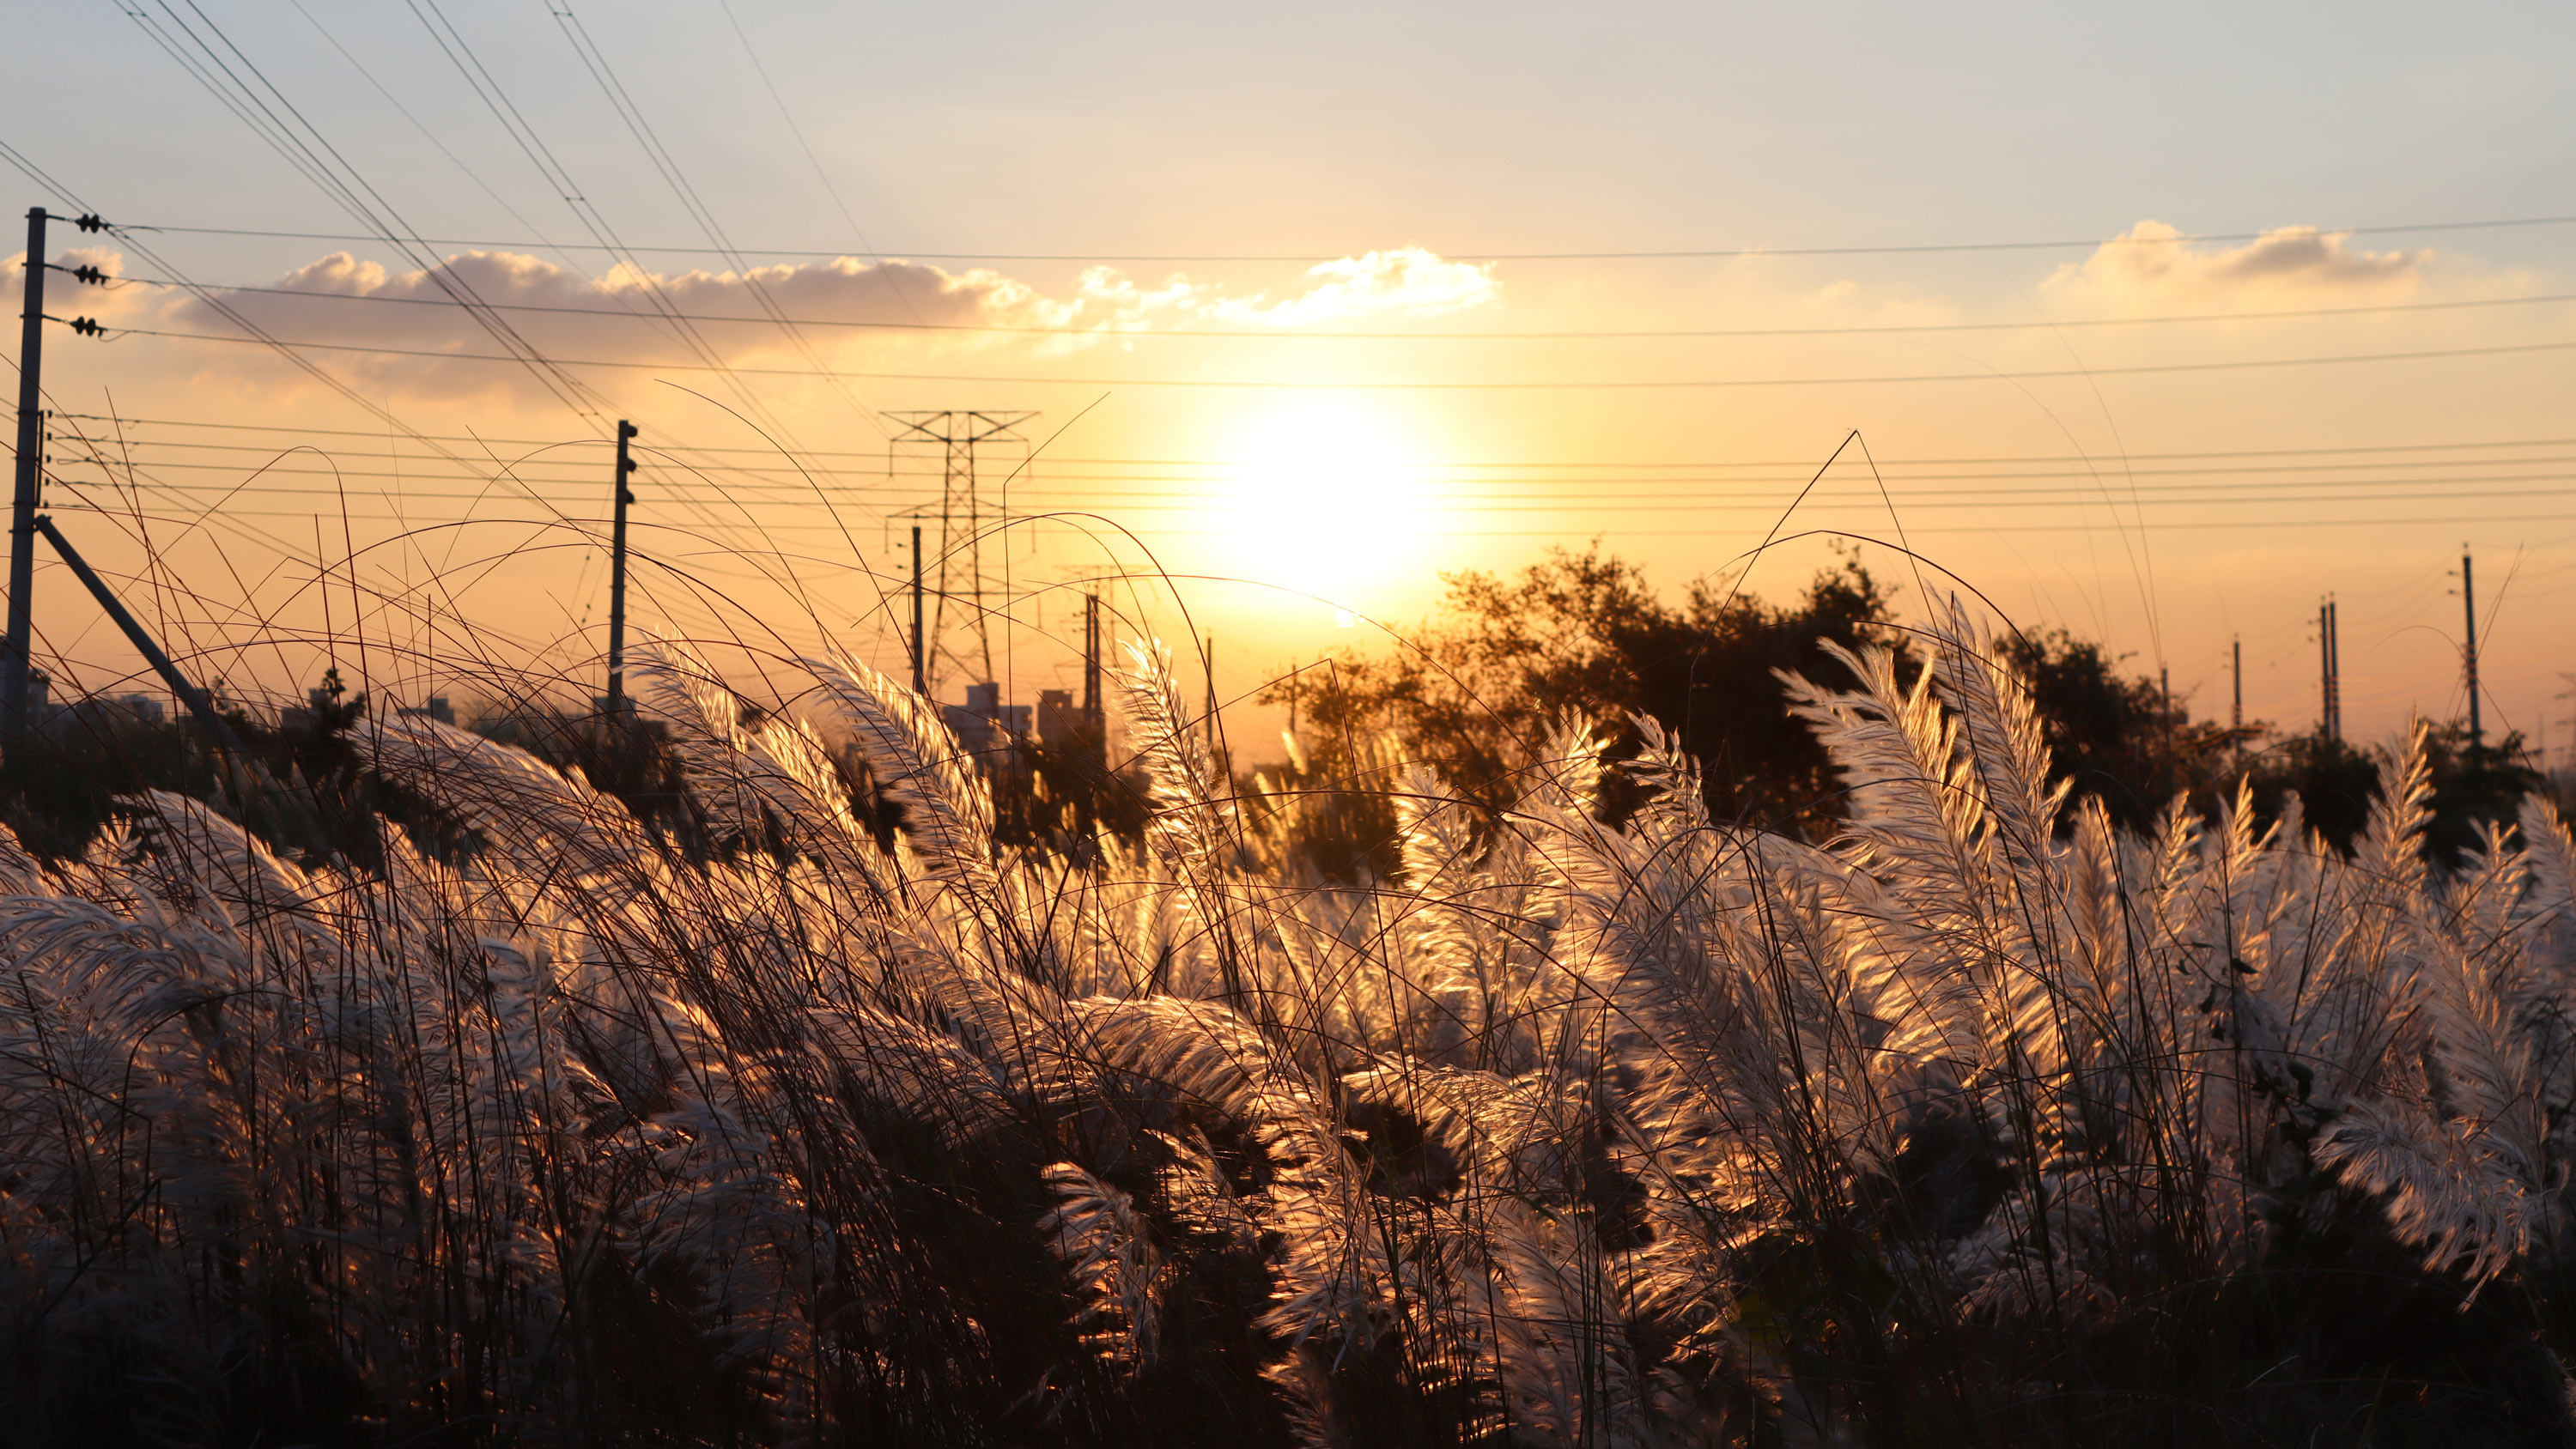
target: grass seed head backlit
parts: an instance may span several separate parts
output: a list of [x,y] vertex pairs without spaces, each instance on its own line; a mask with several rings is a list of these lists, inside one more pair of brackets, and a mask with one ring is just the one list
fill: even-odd
[[[2426,866],[2421,753],[2396,760],[2353,857],[2234,805],[2131,833],[2054,785],[2031,702],[1974,617],[1954,610],[1928,643],[1841,654],[1857,688],[1790,685],[1854,802],[1822,845],[1712,823],[1690,757],[1640,719],[1641,753],[1613,767],[1581,719],[1532,746],[1519,797],[1496,808],[1392,751],[1371,774],[1402,837],[1396,874],[1332,885],[1292,848],[1304,796],[1232,797],[1156,647],[1134,649],[1122,696],[1151,797],[1140,845],[1104,838],[1077,859],[998,846],[987,785],[925,702],[846,656],[805,660],[814,719],[757,716],[687,649],[649,645],[631,668],[717,844],[688,845],[529,753],[426,719],[363,725],[367,766],[474,827],[474,849],[427,852],[388,824],[378,866],[301,868],[201,801],[154,793],[74,860],[48,864],[0,841],[0,1235],[11,1401],[33,1441],[252,1442],[255,1427],[371,1442],[1438,1443],[1535,1445],[2268,1442],[2285,1424],[2359,1424],[2376,1403],[2320,1350],[2262,1390],[2226,1346],[2307,1342],[2277,1323],[2336,1301],[2295,1268],[2338,1263],[2457,1323],[2553,1292],[2572,1234],[2566,1199],[2575,846],[2543,804],[2449,872]],[[848,737],[903,824],[889,849],[836,774],[826,737]],[[1613,776],[1635,795],[1614,826],[1597,806]]]

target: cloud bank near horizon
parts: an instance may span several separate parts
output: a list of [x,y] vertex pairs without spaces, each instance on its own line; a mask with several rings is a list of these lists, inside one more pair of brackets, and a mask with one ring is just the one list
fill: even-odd
[[[1083,357],[1130,349],[1144,337],[1225,331],[1310,336],[1352,326],[1394,330],[1501,307],[1505,293],[1494,264],[1455,261],[1423,248],[1401,246],[1327,260],[1267,289],[1173,272],[1157,280],[1111,266],[1091,267],[1051,287],[990,268],[955,269],[899,258],[844,258],[730,271],[700,269],[653,274],[622,265],[595,276],[534,254],[465,250],[426,270],[399,271],[341,250],[309,261],[262,287],[224,290],[223,302],[286,340],[433,355],[314,354],[357,386],[424,403],[501,400],[526,389],[519,367],[435,356],[505,350],[455,299],[481,301],[543,355],[635,366],[829,367],[859,373],[1015,371],[1041,365],[1079,376]],[[2127,317],[2322,307],[2455,295],[2464,282],[2491,290],[2506,274],[2432,250],[2369,250],[2346,234],[2293,224],[2237,245],[2191,242],[2172,225],[2146,218],[2079,260],[2025,275],[2056,316]],[[1754,259],[1694,283],[1551,273],[1513,288],[1516,317],[1594,326],[1614,315],[1667,326],[1674,309],[1706,309],[1733,325],[1971,321],[1978,303],[1845,278],[1822,285]],[[221,335],[232,325],[196,300],[133,286],[98,299],[103,321]],[[210,380],[232,370],[274,386],[276,363],[241,356],[248,348],[182,349],[172,369]],[[114,252],[91,248],[79,258],[117,271]],[[1789,366],[1766,347],[1743,366]],[[1555,355],[1513,354],[1533,367],[1554,367]],[[2192,340],[2157,335],[2163,352]],[[2462,317],[2451,331],[2489,324]]]
[[[1178,274],[1147,283],[1111,266],[1088,269],[1060,296],[988,268],[957,271],[901,259],[839,258],[825,262],[655,275],[622,264],[595,278],[537,256],[497,251],[459,252],[431,270],[397,272],[343,250],[318,259],[261,288],[220,292],[223,303],[287,340],[468,353],[490,351],[494,344],[458,300],[488,306],[540,351],[568,357],[696,361],[699,342],[727,361],[795,348],[775,318],[804,322],[804,340],[828,354],[929,332],[951,332],[947,346],[1015,346],[1049,356],[1075,353],[1123,335],[1211,325],[1292,330],[1375,320],[1432,318],[1496,304],[1500,293],[1490,265],[1453,262],[1416,247],[1342,257],[1313,267],[1286,293],[1240,292]],[[203,303],[184,298],[156,309],[165,323],[186,330],[231,331],[229,324]],[[384,378],[446,370],[433,358],[386,358],[366,366]]]

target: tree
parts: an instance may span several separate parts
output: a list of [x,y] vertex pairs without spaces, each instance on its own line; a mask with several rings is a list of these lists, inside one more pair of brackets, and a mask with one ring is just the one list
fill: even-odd
[[[1652,716],[1699,765],[1711,814],[1754,828],[1816,836],[1841,815],[1840,782],[1804,725],[1790,715],[1776,674],[1788,670],[1831,685],[1848,681],[1822,644],[1904,643],[1890,616],[1890,597],[1853,552],[1815,576],[1794,603],[1774,604],[1703,579],[1675,606],[1654,593],[1640,567],[1597,551],[1557,552],[1510,578],[1476,571],[1449,576],[1444,612],[1404,646],[1383,656],[1342,655],[1301,674],[1296,686],[1308,758],[1286,775],[1290,787],[1329,796],[1308,813],[1326,837],[1308,842],[1309,854],[1332,874],[1393,870],[1395,817],[1385,792],[1395,787],[1381,735],[1493,808],[1508,803],[1558,721],[1571,715],[1619,725],[1613,758],[1637,748],[1631,716]],[[2259,821],[2275,820],[2295,791],[2308,826],[2343,851],[2366,821],[2384,752],[2300,734],[2248,752],[2268,731],[2198,721],[2153,678],[2124,671],[2125,658],[2059,627],[2005,635],[1995,647],[2030,689],[2058,775],[2126,827],[2149,829],[2174,798],[2185,795],[2208,817],[2248,779]],[[2428,743],[2434,787],[2431,847],[2446,864],[2475,843],[2481,822],[2511,822],[2520,797],[2540,781],[2523,763],[2519,738],[2473,748],[2457,723],[2436,727]],[[1623,806],[1614,780],[1606,813],[1615,819]],[[1263,696],[1282,703],[1286,685]]]
[[[1840,681],[1845,672],[1821,647],[1829,639],[1850,647],[1894,640],[1888,594],[1853,553],[1817,575],[1794,605],[1773,605],[1714,580],[1699,580],[1677,608],[1656,596],[1639,567],[1594,550],[1561,551],[1509,578],[1478,571],[1449,575],[1444,616],[1407,645],[1384,657],[1344,656],[1301,676],[1298,689],[1318,778],[1350,777],[1362,760],[1361,737],[1388,729],[1461,788],[1497,807],[1518,793],[1517,777],[1532,764],[1558,722],[1571,715],[1612,721],[1622,732],[1613,754],[1637,747],[1630,716],[1654,717],[1702,767],[1706,800],[1714,815],[1764,829],[1806,831],[1838,815],[1839,782],[1809,731],[1789,714],[1778,670]],[[1284,703],[1288,689],[1279,685],[1263,699]]]
[[2072,783],[2072,798],[2097,798],[2115,821],[2134,829],[2146,829],[2178,793],[2205,793],[2219,783],[2232,784],[2233,748],[2253,733],[2197,721],[2154,679],[2119,672],[2121,659],[2061,628],[2009,635],[1999,643],[1999,651],[2029,689],[2058,775]]

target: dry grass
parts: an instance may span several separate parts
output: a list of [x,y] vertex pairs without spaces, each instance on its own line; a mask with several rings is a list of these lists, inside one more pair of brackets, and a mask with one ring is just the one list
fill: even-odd
[[[922,701],[850,659],[811,660],[813,723],[746,714],[686,650],[664,645],[635,674],[646,711],[668,722],[699,804],[742,850],[684,852],[588,785],[492,741],[417,719],[362,727],[368,766],[476,828],[479,850],[436,860],[386,829],[380,870],[299,869],[198,801],[154,794],[71,864],[0,858],[0,1402],[22,1442],[76,1443],[2195,1444],[2561,1442],[2569,1105],[2576,1100],[2576,847],[2544,808],[2447,876],[2424,864],[2421,766],[2399,764],[2352,859],[2237,810],[2132,836],[2060,804],[2027,700],[1971,621],[1954,615],[1936,660],[1854,657],[1859,692],[1797,691],[1856,798],[1848,830],[1823,848],[1713,826],[1683,760],[1657,737],[1627,770],[1655,793],[1616,830],[1592,810],[1603,769],[1581,723],[1559,731],[1504,812],[1454,797],[1427,768],[1403,772],[1401,880],[1333,887],[1296,857],[1298,799],[1232,797],[1154,657],[1140,654],[1123,699],[1155,796],[1143,844],[1103,843],[1097,868],[996,850],[986,789]],[[853,813],[822,740],[854,737],[907,820],[891,853]]]

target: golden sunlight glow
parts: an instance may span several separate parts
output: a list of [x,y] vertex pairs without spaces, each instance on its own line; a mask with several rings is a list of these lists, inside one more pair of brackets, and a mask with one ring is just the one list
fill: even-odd
[[1398,427],[1374,405],[1353,398],[1303,398],[1265,414],[1246,432],[1212,511],[1218,567],[1233,576],[1325,600],[1314,606],[1282,596],[1281,609],[1330,608],[1348,625],[1353,613],[1382,608],[1388,588],[1424,568],[1423,534],[1431,519],[1421,463]]

